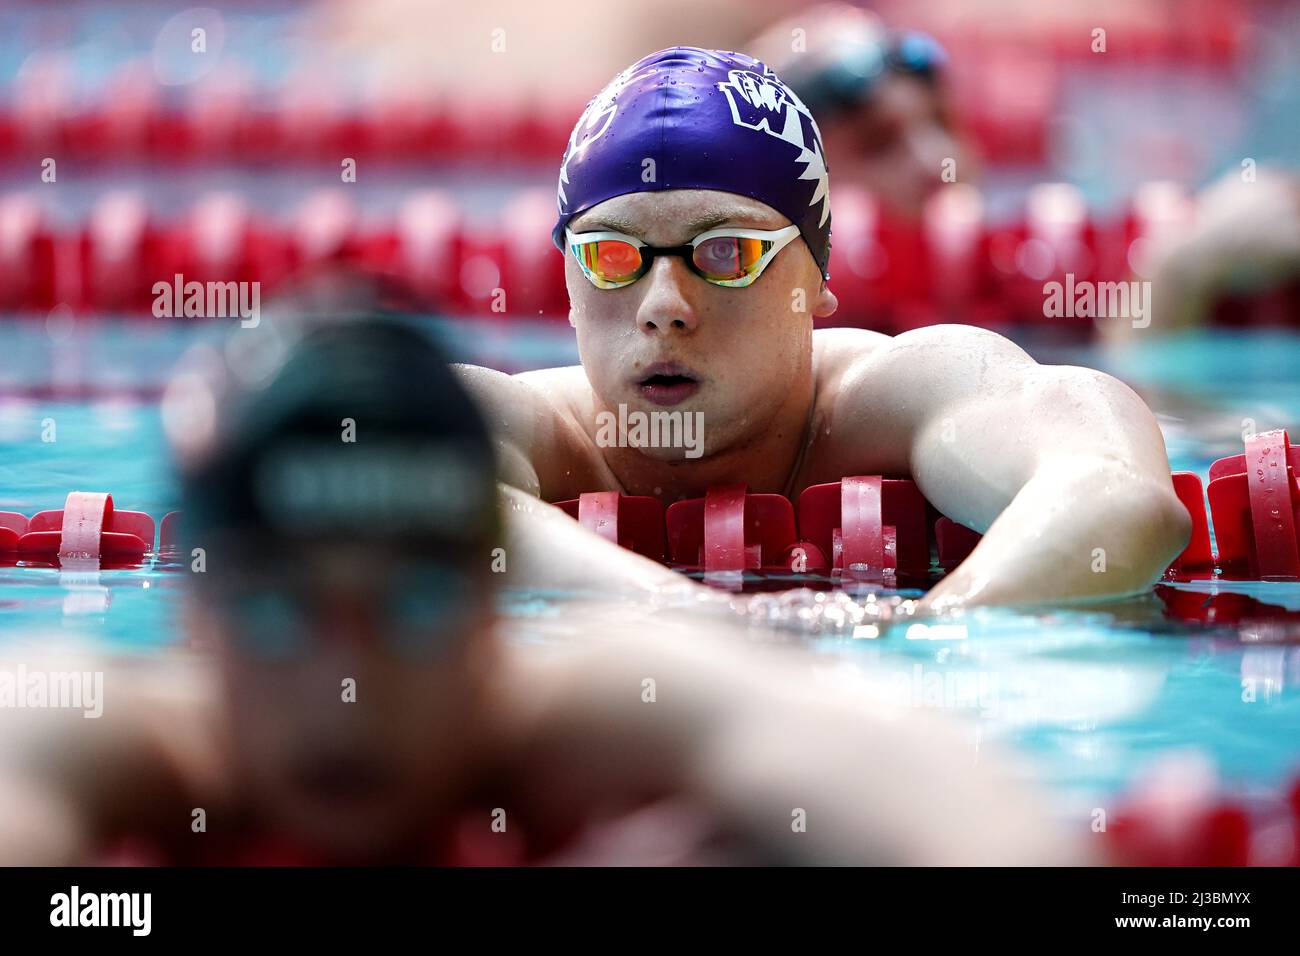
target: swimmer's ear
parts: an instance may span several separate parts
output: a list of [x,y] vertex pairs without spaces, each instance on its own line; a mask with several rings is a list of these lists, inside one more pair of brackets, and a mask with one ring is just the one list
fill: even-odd
[[824,279],[814,301],[812,311],[815,318],[825,318],[831,316],[838,309],[838,299],[830,289],[828,284]]

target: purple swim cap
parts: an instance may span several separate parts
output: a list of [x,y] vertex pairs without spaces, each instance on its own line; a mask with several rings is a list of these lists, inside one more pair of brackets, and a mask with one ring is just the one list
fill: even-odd
[[830,246],[830,214],[827,170],[818,127],[805,105],[765,64],[742,54],[689,47],[672,47],[647,56],[615,77],[587,106],[572,133],[561,164],[557,195],[559,216],[552,235],[556,246],[564,251],[564,230],[574,216],[608,199],[633,192],[678,189],[712,189],[752,197],[779,211],[797,227],[825,277]]

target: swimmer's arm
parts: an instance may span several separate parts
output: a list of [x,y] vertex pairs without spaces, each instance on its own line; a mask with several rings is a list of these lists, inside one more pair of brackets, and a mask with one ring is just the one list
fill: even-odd
[[1020,603],[1117,595],[1143,590],[1153,584],[1190,538],[1190,519],[1174,493],[1163,439],[1154,416],[1137,395],[1120,381],[1092,369],[1039,365],[1013,343],[993,333],[964,326],[938,326],[903,334],[866,361],[857,398],[846,388],[845,402],[865,400],[859,421],[871,422],[867,409],[893,408],[890,427],[864,432],[863,440],[893,442],[909,451],[908,469],[927,498],[949,517],[985,534],[975,551],[925,597],[924,605],[933,609],[970,604]]
[[[845,689],[813,679],[813,660],[799,649],[746,646],[744,635],[714,624],[705,630],[693,616],[663,616],[650,636],[603,626],[604,645],[565,655],[523,649],[511,659],[513,673],[503,695],[531,728],[518,742],[536,824],[561,828],[596,809],[628,809],[647,799],[682,798],[705,812],[719,830],[770,861],[833,864],[982,865],[1077,864],[1089,860],[1088,847],[1062,837],[1034,788],[987,747],[978,749],[938,717],[880,709],[865,701],[862,691]],[[647,701],[647,680],[653,680],[654,701]]]
[[589,532],[560,509],[520,490],[503,484],[498,489],[506,530],[505,581],[510,586],[591,594],[703,602],[712,596],[710,590],[678,573]]
[[[97,863],[108,839],[119,833],[148,836],[157,847],[174,845],[190,837],[191,809],[201,805],[215,811],[215,799],[198,801],[186,795],[197,791],[192,782],[212,763],[210,746],[195,746],[203,734],[195,734],[202,709],[184,677],[170,672],[149,678],[138,672],[138,665],[75,654],[41,653],[20,657],[28,674],[38,670],[103,673],[102,715],[84,718],[82,709],[0,709],[0,865],[84,865]],[[0,671],[17,672],[19,657],[0,658]]]

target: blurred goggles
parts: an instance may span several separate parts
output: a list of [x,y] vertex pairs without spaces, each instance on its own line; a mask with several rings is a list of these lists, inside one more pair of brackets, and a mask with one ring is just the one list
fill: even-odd
[[798,227],[791,225],[778,230],[770,231],[723,227],[702,233],[685,245],[670,247],[651,247],[635,237],[615,232],[593,232],[576,234],[566,229],[566,241],[576,261],[589,281],[599,289],[618,289],[628,286],[647,273],[655,258],[661,256],[678,256],[684,259],[689,270],[712,285],[736,288],[749,286],[757,279],[780,250],[801,234]]
[[[379,637],[380,648],[394,658],[414,663],[428,663],[436,660],[458,645],[477,610],[481,582],[462,568],[438,564],[386,568],[361,586],[351,602],[360,601],[372,632]],[[323,618],[335,609],[329,589],[306,573],[283,572],[228,581],[216,597],[236,648],[245,656],[267,662],[291,662],[320,651],[319,634]]]

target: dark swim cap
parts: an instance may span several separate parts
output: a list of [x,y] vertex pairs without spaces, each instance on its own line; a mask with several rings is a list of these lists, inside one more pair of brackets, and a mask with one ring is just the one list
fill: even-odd
[[825,277],[830,246],[830,215],[827,168],[817,125],[805,105],[765,64],[742,54],[689,47],[674,47],[649,55],[615,77],[587,106],[572,133],[560,167],[558,194],[559,217],[552,233],[555,244],[564,251],[564,231],[572,217],[608,199],[633,192],[678,189],[712,189],[755,198],[783,214],[796,226]]
[[[391,317],[363,316],[330,323],[291,337],[267,367],[248,373],[243,360],[231,363],[229,351],[218,378],[225,382],[203,394],[207,379],[192,376],[179,402],[216,411],[207,438],[181,461],[182,521],[187,544],[200,545],[215,537],[254,548],[291,544],[296,539],[367,540],[442,550],[492,546],[498,533],[494,455],[483,418],[427,335]],[[243,351],[249,357],[275,350],[270,334],[259,347]]]

